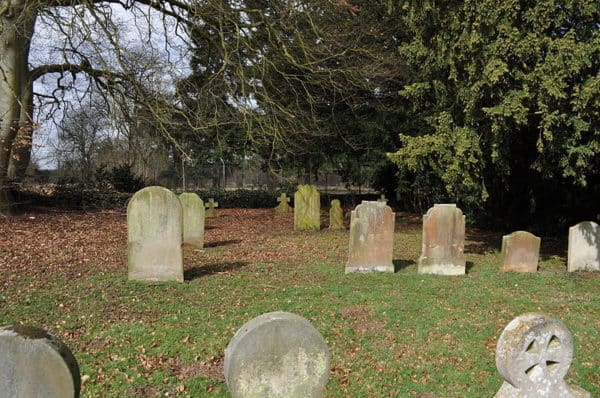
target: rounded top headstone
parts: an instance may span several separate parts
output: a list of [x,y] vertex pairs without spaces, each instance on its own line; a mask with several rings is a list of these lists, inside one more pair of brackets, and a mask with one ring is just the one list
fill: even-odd
[[230,342],[225,352],[224,367],[225,379],[233,397],[255,398],[272,397],[321,397],[329,376],[330,368],[330,355],[325,340],[309,321],[295,314],[279,311],[263,314],[249,321],[239,329]]
[[498,340],[496,352],[496,363],[498,370],[505,380],[515,387],[526,391],[537,388],[541,385],[555,385],[562,382],[570,367],[573,356],[573,340],[571,334],[562,322],[542,314],[528,313],[513,319],[506,327]]
[[79,366],[74,356],[64,343],[43,329],[30,326],[17,325],[0,328],[0,395],[13,398],[58,398],[79,397],[81,384]]

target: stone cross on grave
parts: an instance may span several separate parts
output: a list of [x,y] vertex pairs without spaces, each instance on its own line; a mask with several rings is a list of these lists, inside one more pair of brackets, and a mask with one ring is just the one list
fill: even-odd
[[205,216],[206,218],[211,217],[215,217],[217,214],[216,209],[219,205],[217,201],[216,203],[213,198],[210,198],[205,204],[206,209]]
[[376,201],[380,202],[387,203],[388,199],[386,198],[384,194],[381,194],[379,199]]
[[281,193],[281,195],[276,199],[279,203],[279,205],[274,210],[278,213],[283,214],[291,212],[291,207],[287,204],[291,201],[289,197],[287,197],[286,193]]

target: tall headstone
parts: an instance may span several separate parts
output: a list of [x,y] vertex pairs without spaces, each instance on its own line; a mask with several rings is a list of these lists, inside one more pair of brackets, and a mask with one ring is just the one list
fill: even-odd
[[178,196],[166,188],[155,186],[143,188],[135,193],[128,204],[127,211],[128,241],[128,279],[146,281],[183,281],[182,236],[182,209]]
[[188,244],[196,248],[202,248],[204,243],[205,219],[205,207],[201,198],[196,193],[186,193],[179,194],[179,198],[182,208],[183,234],[183,243]]
[[578,387],[568,385],[564,379],[571,365],[573,357],[573,339],[571,334],[562,322],[542,314],[528,313],[513,319],[506,327],[499,338],[496,349],[496,363],[498,371],[505,380],[495,398],[585,398],[592,397],[589,393]]
[[503,260],[502,272],[514,271],[517,272],[536,272],[538,268],[539,256],[541,240],[540,238],[526,231],[517,231],[503,237],[502,242],[502,247],[501,251]]
[[275,212],[281,214],[285,214],[289,213],[293,210],[292,209],[289,205],[290,199],[291,198],[287,197],[286,193],[281,193],[277,200],[279,203],[275,208]]
[[233,398],[257,398],[272,397],[301,398],[322,397],[330,372],[330,354],[325,341],[321,335],[306,319],[291,313],[278,311],[261,315],[244,324],[233,337],[225,351],[224,366],[225,379]]
[[428,210],[427,214],[423,218],[423,234],[422,253],[418,260],[418,273],[425,274],[454,275],[461,275],[465,274],[466,268],[466,257],[464,253],[465,223],[465,217],[460,209],[454,204],[437,204]]
[[315,185],[299,185],[294,195],[294,230],[320,230],[320,195]]
[[375,201],[364,201],[351,212],[349,256],[345,269],[345,273],[362,272],[394,272],[393,257],[393,245],[395,216],[390,207],[383,202]]
[[569,237],[568,250],[567,269],[569,272],[576,271],[600,271],[600,228],[598,224],[591,221],[587,221],[575,225],[569,228]]
[[17,325],[15,326],[7,326],[0,328],[0,397],[21,398],[77,398],[80,394],[81,381],[78,363],[72,353],[64,343],[43,329],[27,326]]
[[340,200],[336,199],[331,201],[331,206],[329,212],[329,230],[341,230],[345,229],[344,226],[344,215],[343,210],[341,206]]
[[205,204],[206,209],[205,214],[205,218],[216,217],[217,213],[216,208],[220,205],[212,198],[210,198]]

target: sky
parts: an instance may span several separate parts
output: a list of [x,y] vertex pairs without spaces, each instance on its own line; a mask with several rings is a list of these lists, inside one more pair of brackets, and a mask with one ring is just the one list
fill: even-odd
[[[119,69],[115,49],[119,46],[125,56],[140,54],[146,56],[153,56],[161,60],[163,71],[160,84],[167,90],[174,80],[189,73],[189,52],[185,42],[185,35],[176,25],[173,19],[164,17],[159,13],[144,6],[127,11],[115,4],[104,9],[106,15],[112,14],[108,23],[102,17],[95,19],[81,8],[77,9],[71,7],[59,9],[50,17],[42,15],[37,20],[35,33],[32,39],[30,62],[31,67],[47,64],[59,64],[67,62],[81,63],[81,53],[89,60],[92,66],[99,68]],[[57,83],[72,88],[62,95],[63,102],[57,106],[47,99],[45,105],[37,104],[36,121],[39,127],[34,133],[32,157],[40,169],[51,169],[56,167],[56,163],[52,157],[53,148],[57,145],[57,131],[56,124],[69,106],[77,106],[87,85],[84,78],[73,79],[70,75],[59,81],[59,74],[45,75],[34,83],[34,91],[45,96],[51,96],[56,93]],[[106,35],[106,26],[117,26],[119,35]]]

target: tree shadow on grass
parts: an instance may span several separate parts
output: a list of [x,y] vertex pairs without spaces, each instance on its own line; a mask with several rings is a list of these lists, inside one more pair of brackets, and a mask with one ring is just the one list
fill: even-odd
[[218,241],[206,243],[204,245],[205,249],[207,247],[214,247],[223,246],[240,243],[242,241],[238,239],[234,239],[232,240],[228,240]]
[[398,272],[410,266],[415,265],[417,263],[413,260],[399,259],[395,259],[397,260],[393,260],[394,268],[394,272]]
[[465,272],[466,273],[468,274],[474,266],[474,263],[471,261],[466,261]]
[[209,275],[234,271],[249,264],[246,262],[225,262],[221,263],[210,264],[201,266],[194,266],[184,271],[184,280],[189,281]]

